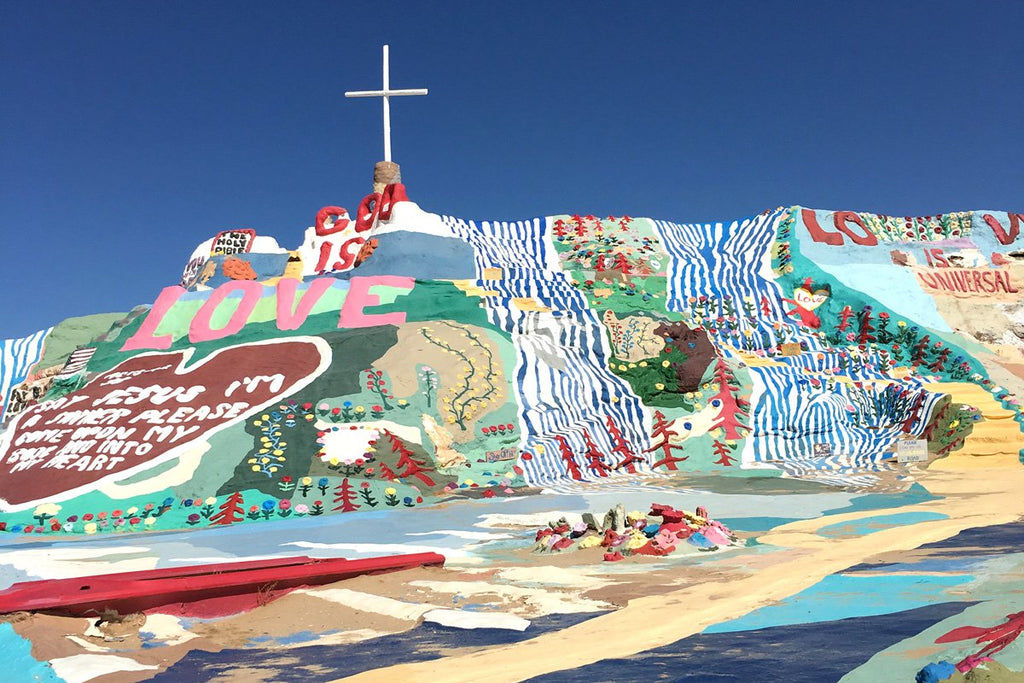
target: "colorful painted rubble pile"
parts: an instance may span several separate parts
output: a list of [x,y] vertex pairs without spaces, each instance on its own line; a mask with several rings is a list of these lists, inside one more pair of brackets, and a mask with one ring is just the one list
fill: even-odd
[[[966,435],[986,420],[1019,437],[1020,406],[1015,397],[1024,377],[1022,214],[984,210],[912,219],[791,207],[732,222],[687,225],[626,216],[559,216],[515,222],[475,222],[423,212],[397,183],[365,198],[354,215],[335,205],[321,209],[296,249],[251,229],[226,230],[194,249],[179,283],[164,288],[153,304],[119,315],[70,320],[26,338],[3,341],[0,385],[4,430],[0,439],[0,527],[11,533],[76,534],[207,527],[419,506],[445,496],[505,497],[526,486],[563,488],[642,475],[681,476],[692,471],[813,477],[836,484],[859,484],[898,474],[907,462],[954,456]],[[986,415],[972,398],[980,390],[1002,406]],[[1019,455],[993,438],[993,458]]]
[[710,518],[705,507],[700,507],[693,513],[677,510],[670,506],[654,503],[647,514],[637,511],[627,513],[621,504],[610,510],[599,523],[592,513],[586,513],[581,522],[572,525],[563,517],[538,530],[535,539],[535,552],[558,552],[599,548],[604,550],[602,560],[607,561],[618,561],[630,556],[651,556],[660,557],[672,554],[684,543],[700,551],[716,551],[723,547],[744,545],[730,529],[721,522]]

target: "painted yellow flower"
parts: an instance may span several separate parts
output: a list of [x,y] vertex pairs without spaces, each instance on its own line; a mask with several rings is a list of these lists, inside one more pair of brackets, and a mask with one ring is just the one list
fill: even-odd
[[663,362],[662,360],[662,367],[668,368],[670,366],[670,362],[668,360],[664,360]]
[[662,383],[657,383],[656,382],[655,387],[658,391],[661,391],[665,389],[665,385]]
[[355,413],[360,414],[365,412],[365,408],[361,405],[356,407],[354,410]]
[[640,367],[647,367],[647,365],[648,365],[646,361],[641,361],[639,364]]
[[311,485],[312,481],[312,478],[308,476],[301,478],[301,483],[306,486]]
[[389,487],[385,489],[385,494],[391,496],[392,496],[396,495],[397,491],[398,490],[393,487]]
[[93,522],[85,524],[84,529],[85,533],[92,534],[96,533],[97,529],[97,524]]
[[155,524],[157,520],[156,517],[146,517],[144,521],[144,525],[149,526],[151,526]]

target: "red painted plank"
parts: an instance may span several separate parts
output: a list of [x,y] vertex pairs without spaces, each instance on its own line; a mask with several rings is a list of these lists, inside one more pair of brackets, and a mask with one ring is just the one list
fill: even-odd
[[64,579],[17,583],[0,593],[0,613],[19,611],[44,611],[77,616],[95,616],[110,610],[125,614],[167,605],[222,597],[274,591],[308,585],[320,585],[364,574],[392,571],[423,566],[444,566],[444,557],[436,552],[355,559],[294,557],[150,570]]

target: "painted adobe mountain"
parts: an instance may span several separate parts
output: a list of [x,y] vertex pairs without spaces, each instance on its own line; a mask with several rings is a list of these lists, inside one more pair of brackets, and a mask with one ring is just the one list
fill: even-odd
[[899,483],[912,459],[956,458],[964,437],[981,422],[996,420],[1005,428],[991,445],[990,459],[1019,458],[1021,413],[1015,397],[1024,377],[1023,255],[1019,214],[983,210],[913,218],[791,207],[722,223],[686,224],[625,216],[557,216],[513,222],[476,222],[423,212],[397,183],[365,198],[356,212],[325,206],[294,249],[250,229],[226,230],[195,248],[178,283],[164,289],[153,304],[119,315],[71,319],[27,338],[4,341],[0,380],[4,429],[0,437],[0,527],[22,533],[74,533],[200,527],[422,505],[450,495],[508,496],[525,486],[572,487],[582,482],[645,476],[686,478],[694,472],[809,477],[835,484]]

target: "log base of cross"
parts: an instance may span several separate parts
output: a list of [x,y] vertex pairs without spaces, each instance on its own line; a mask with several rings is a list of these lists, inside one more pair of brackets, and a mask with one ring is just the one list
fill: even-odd
[[376,193],[382,193],[385,187],[390,184],[401,183],[401,177],[400,166],[396,163],[388,161],[380,161],[375,164],[374,168],[373,191]]

